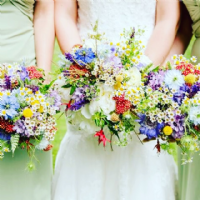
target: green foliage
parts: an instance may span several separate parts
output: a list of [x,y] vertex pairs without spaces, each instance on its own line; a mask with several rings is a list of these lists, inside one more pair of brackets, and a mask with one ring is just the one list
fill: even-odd
[[13,156],[14,154],[14,153],[18,145],[19,141],[20,135],[16,134],[11,136],[11,141],[10,139],[11,143],[11,149]]

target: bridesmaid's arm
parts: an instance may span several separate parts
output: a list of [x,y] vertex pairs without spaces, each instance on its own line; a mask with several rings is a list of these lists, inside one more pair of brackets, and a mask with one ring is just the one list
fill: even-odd
[[171,61],[172,56],[176,54],[184,54],[189,44],[192,37],[192,21],[188,12],[184,4],[182,2],[181,9],[181,21],[179,29],[172,47],[169,54],[166,59],[164,63],[163,63],[164,65],[167,61]]
[[60,48],[63,53],[70,51],[73,46],[81,43],[81,40],[78,32],[77,25],[77,1],[75,0],[55,0],[55,22],[56,34]]
[[37,66],[45,70],[46,74],[50,73],[53,54],[54,46],[55,35],[54,20],[54,1],[52,0],[37,0],[36,2],[34,16],[35,41],[36,53]]
[[180,18],[180,2],[177,0],[157,0],[156,11],[156,24],[153,32],[146,49],[145,54],[146,55],[152,60],[155,65],[158,65],[163,63],[169,53],[175,39],[176,34],[178,29]]

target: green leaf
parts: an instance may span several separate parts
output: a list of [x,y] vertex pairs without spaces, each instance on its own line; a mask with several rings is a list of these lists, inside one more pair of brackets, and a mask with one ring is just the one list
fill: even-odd
[[74,85],[71,87],[70,94],[71,95],[75,92],[76,88],[76,86]]
[[12,135],[11,138],[11,149],[13,156],[14,154],[14,153],[18,145],[19,141],[20,135],[16,134],[17,135]]
[[62,88],[70,88],[71,86],[72,85],[68,83],[67,85],[63,85]]

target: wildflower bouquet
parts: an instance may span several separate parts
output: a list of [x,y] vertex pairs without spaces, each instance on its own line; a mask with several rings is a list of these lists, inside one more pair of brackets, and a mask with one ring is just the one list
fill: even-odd
[[[96,24],[90,37],[91,41],[94,41],[94,46],[91,45],[75,46],[70,53],[66,53],[64,59],[63,57],[60,63],[61,68],[59,72],[58,79],[55,81],[55,85],[67,107],[66,112],[67,110],[68,121],[72,124],[77,125],[78,129],[81,129],[88,133],[92,130],[92,134],[99,139],[97,141],[105,146],[106,142],[110,142],[112,148],[112,141],[115,140],[115,144],[124,146],[128,144],[129,137],[136,127],[135,127],[137,115],[131,110],[139,97],[141,81],[141,74],[139,68],[146,64],[147,60],[143,55],[142,51],[145,48],[141,40],[138,39],[142,33],[142,29],[136,32],[132,29],[121,34],[121,42],[114,44],[106,40],[103,34],[98,34],[98,26]],[[117,137],[113,140],[113,136]]]
[[[144,85],[142,94],[140,97],[140,101],[135,108],[135,112],[139,113],[140,133],[146,136],[145,142],[156,138],[158,142],[156,146],[159,152],[161,147],[166,150],[170,151],[170,142],[176,142],[182,149],[185,153],[199,151],[200,121],[200,79],[199,81],[200,73],[200,65],[194,65],[182,55],[178,56],[174,56],[174,65],[170,65],[165,68],[157,68],[151,72],[147,73],[143,80]],[[166,141],[160,146],[159,139]],[[195,62],[195,57],[192,57],[191,61]],[[187,160],[183,161],[187,163]]]
[[29,166],[33,166],[32,160],[34,157],[34,153],[36,149],[47,151],[52,147],[49,141],[53,140],[56,132],[56,124],[54,116],[60,105],[60,98],[55,91],[49,89],[51,85],[43,85],[44,79],[43,72],[34,66],[27,67],[23,64],[1,64],[0,67],[0,158],[3,159],[5,153],[10,152],[14,153],[17,148],[26,149],[29,155],[30,155],[31,161]]

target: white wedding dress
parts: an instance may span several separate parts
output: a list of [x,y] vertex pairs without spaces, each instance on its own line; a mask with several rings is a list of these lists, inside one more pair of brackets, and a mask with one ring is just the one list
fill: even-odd
[[[139,142],[138,138],[134,135],[131,144],[124,148],[115,146],[112,153],[109,146],[105,150],[102,146],[98,146],[97,138],[94,138],[95,128],[85,119],[78,113],[74,116],[73,125],[67,123],[67,132],[61,144],[56,163],[55,174],[53,181],[52,190],[53,200],[174,200],[176,191],[176,166],[173,157],[164,152],[159,155],[155,149],[156,142],[147,143],[143,145]],[[146,30],[142,40],[147,44],[155,25],[155,18],[156,0],[78,0],[79,7],[78,12],[78,25],[81,37],[85,38],[91,29],[91,24],[94,24],[96,20],[99,20],[99,31],[106,33],[107,38],[113,41],[118,41],[120,34],[124,28],[128,29],[131,27],[139,27]]]

